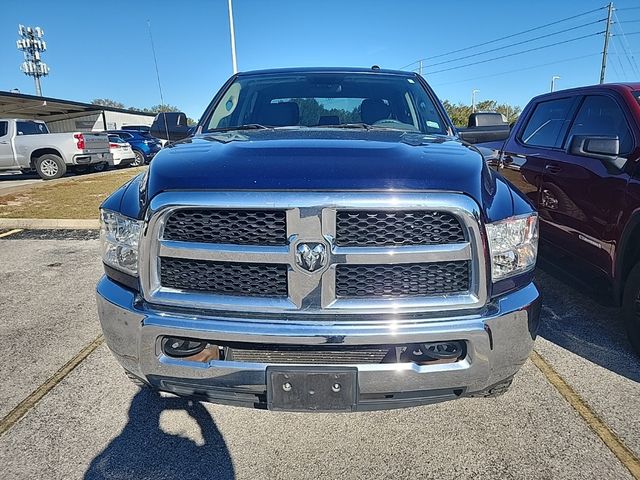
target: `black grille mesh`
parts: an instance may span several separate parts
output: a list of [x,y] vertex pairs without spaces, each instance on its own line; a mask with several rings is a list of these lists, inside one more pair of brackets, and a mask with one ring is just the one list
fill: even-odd
[[416,296],[431,296],[443,294],[466,293],[469,289],[469,261],[454,261],[434,263],[387,265],[336,265],[336,293],[338,297],[393,297]]
[[232,263],[162,257],[160,261],[161,285],[165,287],[223,295],[274,297],[286,297],[288,292],[287,287],[287,266],[275,264]]
[[285,364],[331,364],[335,365],[358,364],[380,364],[389,352],[389,348],[365,348],[342,350],[306,350],[293,347],[288,347],[279,346],[277,350],[273,349],[243,349],[231,348],[229,356],[229,360],[245,362]]
[[342,210],[337,212],[336,225],[336,246],[390,246],[444,244],[464,242],[465,238],[464,232],[460,223],[453,215],[443,212],[433,211],[352,211]]
[[261,245],[285,245],[287,241],[285,211],[281,210],[241,210],[219,209],[182,209],[171,213],[166,222],[163,235],[164,240],[228,244]]

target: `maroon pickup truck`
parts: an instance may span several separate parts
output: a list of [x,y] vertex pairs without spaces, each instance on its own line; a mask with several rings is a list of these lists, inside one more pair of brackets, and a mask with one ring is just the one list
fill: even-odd
[[539,211],[541,240],[553,249],[569,254],[583,265],[602,275],[610,283],[614,301],[621,306],[630,341],[640,354],[640,83],[598,85],[561,91],[536,97],[526,107],[505,143],[497,162],[498,170],[527,196]]

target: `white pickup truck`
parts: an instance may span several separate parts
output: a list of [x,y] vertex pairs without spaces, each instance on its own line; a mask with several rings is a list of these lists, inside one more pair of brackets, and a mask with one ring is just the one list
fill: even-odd
[[75,169],[81,171],[86,171],[93,167],[105,165],[111,161],[111,154],[107,134],[74,132],[66,133],[50,133],[47,126],[44,122],[36,120],[14,119],[0,119],[0,173],[4,171],[20,171],[25,172],[34,170],[45,180],[54,179],[63,176],[68,169]]

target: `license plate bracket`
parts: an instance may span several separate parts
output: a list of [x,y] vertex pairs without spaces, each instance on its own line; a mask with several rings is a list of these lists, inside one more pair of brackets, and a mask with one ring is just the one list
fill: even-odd
[[345,367],[341,368],[315,368],[290,366],[286,367],[275,367],[269,366],[266,371],[267,389],[267,402],[269,410],[320,412],[327,411],[353,411],[356,405],[357,383],[357,369]]

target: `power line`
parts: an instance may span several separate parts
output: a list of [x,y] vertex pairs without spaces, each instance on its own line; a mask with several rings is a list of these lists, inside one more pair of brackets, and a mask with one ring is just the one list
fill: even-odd
[[434,59],[472,49],[522,35],[551,26],[596,12],[607,8],[606,6],[598,8],[572,16],[522,31],[470,46],[463,48],[451,51],[427,58],[422,58],[400,68],[401,70],[425,60]]
[[452,67],[431,72],[427,72],[427,74],[434,74],[441,73],[457,69],[480,64],[486,63],[488,62],[511,57],[527,53],[543,49],[580,40],[603,34],[604,31],[598,32],[570,39],[525,50],[487,59]]
[[543,67],[578,60],[595,56],[601,54],[597,52],[593,53],[564,59],[555,61],[522,68],[485,75],[451,82],[437,83],[433,83],[432,86],[437,87],[435,86],[449,85],[461,83],[483,79],[503,75],[525,71]]
[[497,51],[513,47],[542,39],[578,29],[581,28],[606,21],[606,19],[601,19],[596,21],[554,32],[518,42],[506,46],[498,47],[480,52],[440,62],[425,66],[424,68],[428,68],[462,60]]
[[[622,33],[623,41],[620,42],[623,50],[625,53],[628,61],[633,71],[636,75],[640,75],[639,69],[627,38],[623,29],[621,25],[617,26],[621,33]],[[618,17],[616,12],[614,10],[614,15],[618,23],[621,23]]]
[[[626,72],[620,57],[620,55],[616,46],[616,42],[612,42],[611,44],[612,44],[614,51],[614,55],[619,64],[622,71],[623,78],[626,80],[627,76],[626,77]],[[617,68],[615,67],[615,63],[611,64],[616,72],[617,74]]]

